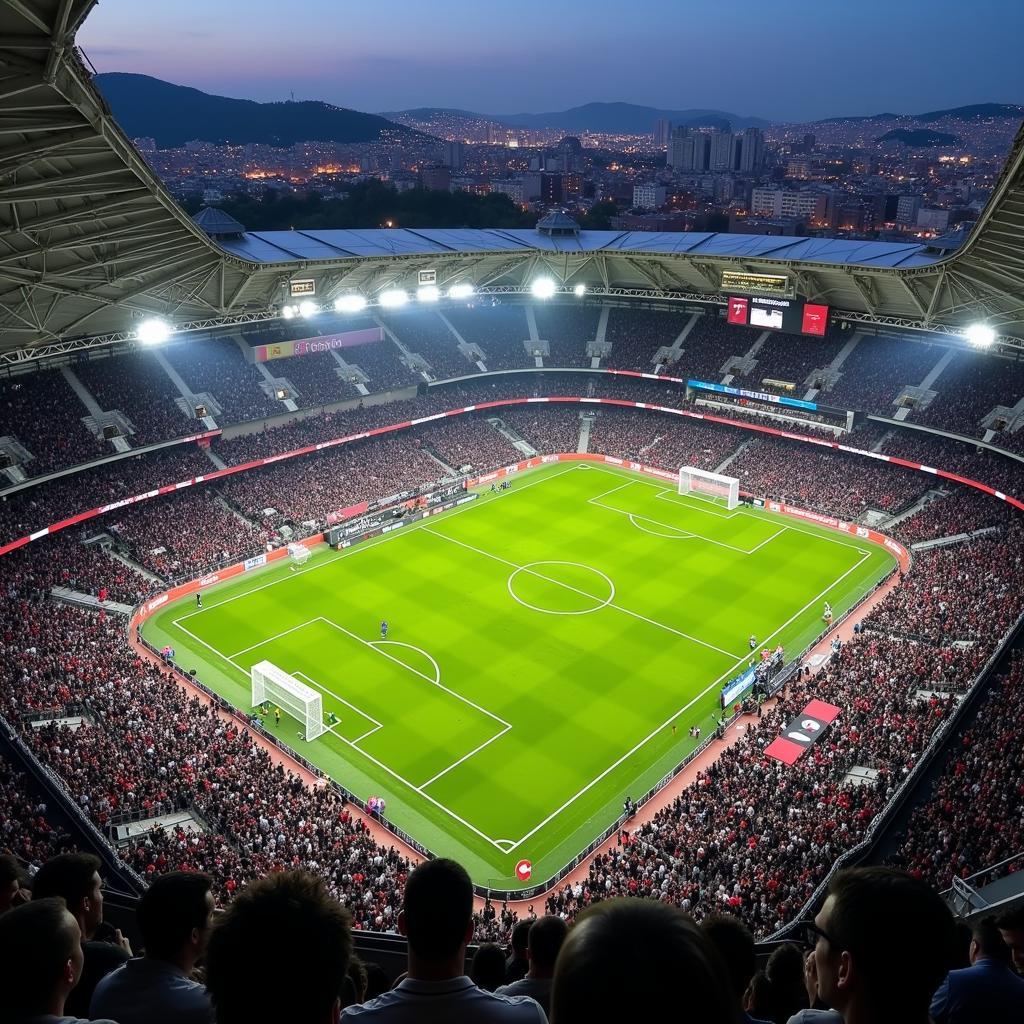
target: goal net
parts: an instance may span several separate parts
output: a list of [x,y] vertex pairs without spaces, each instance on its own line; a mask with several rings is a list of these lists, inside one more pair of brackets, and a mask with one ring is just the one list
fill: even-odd
[[314,739],[326,731],[323,718],[322,697],[320,693],[268,661],[263,661],[251,667],[252,704],[257,707],[268,701],[276,705],[300,722],[303,727],[303,737],[307,740]]
[[302,565],[309,560],[311,553],[309,549],[305,545],[298,543],[288,543],[288,553],[293,565]]
[[687,494],[712,500],[724,502],[728,509],[734,509],[739,505],[738,480],[739,479],[691,467],[682,467],[679,471],[679,480],[678,493],[682,495]]

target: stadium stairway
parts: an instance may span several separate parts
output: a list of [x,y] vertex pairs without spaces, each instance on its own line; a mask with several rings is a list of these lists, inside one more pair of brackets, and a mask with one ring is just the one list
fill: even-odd
[[497,417],[492,417],[487,419],[488,424],[496,431],[503,436],[519,451],[527,458],[535,457],[539,452],[525,438],[503,420]]
[[[915,390],[923,394],[932,390],[935,383],[956,355],[955,350],[951,348],[946,350]],[[894,418],[899,421],[906,420],[913,410],[914,406],[904,406],[897,410]]]
[[579,438],[577,446],[577,453],[587,453],[589,450],[589,439],[590,431],[594,421],[594,416],[591,412],[590,414],[584,414],[580,416],[580,429]]
[[[184,399],[187,408],[194,409],[197,404],[197,396],[188,386],[162,352],[154,351],[154,356],[157,362],[171,380],[182,399]],[[200,421],[206,430],[216,430],[218,425],[212,416],[205,416]]]
[[715,473],[724,473],[728,466],[748,448],[752,444],[756,441],[755,437],[745,441],[734,451],[719,465],[714,470]]
[[938,488],[927,491],[915,504],[895,515],[879,518],[876,525],[879,530],[890,531],[899,524],[916,514],[935,501],[947,496],[949,492]]
[[101,604],[95,595],[87,594],[62,587],[52,587],[49,594],[53,599],[66,604],[87,608],[93,611],[103,610],[109,612],[113,612],[127,616],[131,614],[133,610],[132,606],[108,600]]
[[[103,411],[94,397],[85,385],[73,371],[69,365],[62,365],[60,369],[61,374],[83,404],[90,415],[98,420],[103,418]],[[131,446],[125,437],[119,435],[110,439],[112,446],[116,452],[123,453],[131,450]]]
[[254,529],[258,529],[258,524],[246,517],[239,509],[224,498],[221,494],[214,492],[214,501],[220,506],[246,526]]
[[[106,550],[109,556],[156,585],[164,586],[166,582],[158,576],[127,555],[113,547],[108,547]],[[108,535],[103,536],[112,543],[113,539]]]

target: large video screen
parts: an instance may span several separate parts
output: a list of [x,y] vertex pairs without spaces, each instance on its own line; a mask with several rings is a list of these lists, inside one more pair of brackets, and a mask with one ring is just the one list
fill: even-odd
[[827,333],[829,306],[807,303],[800,299],[792,299],[761,297],[734,297],[728,300],[727,319],[728,323],[797,334],[803,334],[822,337]]

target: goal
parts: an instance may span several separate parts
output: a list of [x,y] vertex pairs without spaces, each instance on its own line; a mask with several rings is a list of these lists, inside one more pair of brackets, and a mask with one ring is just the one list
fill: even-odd
[[251,667],[252,703],[254,707],[270,701],[299,721],[303,727],[302,737],[310,741],[326,731],[323,718],[322,696],[319,692],[285,672],[269,661],[263,661]]
[[691,467],[682,467],[679,471],[679,482],[678,491],[680,495],[688,494],[717,501],[723,501],[728,509],[734,509],[739,505],[738,480],[739,479]]
[[311,555],[309,548],[302,544],[298,543],[288,543],[288,554],[293,564],[292,568],[305,564],[309,559]]

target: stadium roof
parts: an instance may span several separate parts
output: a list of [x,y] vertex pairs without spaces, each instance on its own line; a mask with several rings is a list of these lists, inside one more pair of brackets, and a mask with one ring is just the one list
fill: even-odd
[[115,123],[73,41],[95,0],[5,0],[0,5],[0,274],[0,361],[20,361],[123,339],[141,317],[158,315],[190,328],[268,318],[288,297],[291,277],[314,278],[319,302],[357,289],[372,299],[385,288],[414,286],[418,270],[434,270],[439,286],[462,280],[488,291],[523,291],[541,271],[567,286],[584,282],[592,296],[723,301],[721,272],[786,274],[800,294],[848,316],[911,328],[957,330],[980,319],[1024,347],[1024,130],[1019,132],[988,204],[961,250],[948,255],[911,244],[720,234],[582,232],[577,236],[548,237],[533,231],[492,230],[251,232],[236,240],[213,241],[180,209]]
[[385,229],[377,230],[324,230],[248,232],[241,238],[222,241],[223,248],[240,257],[268,264],[296,260],[460,253],[520,253],[538,250],[551,253],[622,253],[768,259],[883,268],[928,266],[943,258],[940,252],[929,253],[923,244],[732,234],[727,233],[582,231],[575,235],[546,235],[532,229]]

